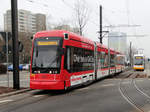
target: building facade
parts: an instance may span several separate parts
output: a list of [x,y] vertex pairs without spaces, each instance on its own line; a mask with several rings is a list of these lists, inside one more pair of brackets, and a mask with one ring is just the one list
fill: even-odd
[[35,14],[36,22],[36,32],[44,30],[46,30],[46,16],[43,14],[37,13],[39,14]]
[[[34,14],[29,11],[20,9],[19,11],[18,9],[18,31],[20,32],[35,33],[42,30],[46,30],[46,16],[43,14]],[[4,31],[12,32],[11,31],[11,11],[9,10],[8,9],[4,15]]]
[[118,32],[110,32],[108,36],[109,40],[109,44],[110,48],[114,48],[113,49],[122,53],[125,54],[127,53],[127,37],[126,33]]

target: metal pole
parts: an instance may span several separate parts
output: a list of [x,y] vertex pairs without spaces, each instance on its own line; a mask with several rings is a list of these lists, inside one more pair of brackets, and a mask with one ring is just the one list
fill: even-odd
[[109,64],[111,64],[110,61],[111,56],[110,55],[110,38],[109,40],[110,37],[108,35],[108,62],[109,74],[110,76],[110,69],[111,65]]
[[132,67],[132,50],[131,52],[132,48],[132,42],[130,42],[130,67]]
[[12,26],[12,33],[13,47],[13,88],[16,89],[20,89],[19,74],[19,57],[18,42],[18,15],[17,4],[17,0],[11,0],[11,12]]
[[7,66],[7,76],[8,88],[9,86],[9,78],[8,65],[9,60],[8,59],[8,32],[6,32],[6,54]]
[[102,38],[102,6],[100,4],[100,43],[102,44],[103,43],[102,40],[103,36]]

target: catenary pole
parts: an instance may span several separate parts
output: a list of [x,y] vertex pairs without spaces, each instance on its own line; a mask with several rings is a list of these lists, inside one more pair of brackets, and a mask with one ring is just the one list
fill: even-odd
[[19,89],[20,89],[19,74],[19,58],[18,43],[18,13],[17,4],[17,0],[11,0],[11,14],[12,28],[12,36],[13,50],[13,88],[18,90]]
[[130,42],[130,67],[132,67],[132,42]]
[[100,43],[102,44],[103,43],[102,40],[103,36],[102,38],[102,6],[100,4]]

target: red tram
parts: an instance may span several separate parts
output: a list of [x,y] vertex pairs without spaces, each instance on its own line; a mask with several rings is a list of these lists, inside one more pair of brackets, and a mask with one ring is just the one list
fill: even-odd
[[53,90],[61,90],[69,88],[75,86],[84,84],[89,83],[106,76],[111,75],[118,72],[122,72],[124,64],[120,64],[116,62],[117,58],[119,60],[117,57],[120,53],[110,49],[110,53],[109,54],[109,49],[103,45],[97,42],[92,41],[89,39],[82,37],[70,32],[62,30],[56,30],[54,31],[44,31],[36,33],[33,40],[32,49],[30,77],[30,88],[32,89]]

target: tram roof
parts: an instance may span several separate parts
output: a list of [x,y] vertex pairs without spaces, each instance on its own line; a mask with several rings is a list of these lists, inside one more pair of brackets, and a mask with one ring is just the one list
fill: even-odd
[[134,56],[144,56],[144,54],[134,54]]
[[62,37],[63,38],[65,33],[69,35],[69,39],[72,39],[77,40],[83,42],[90,43],[88,44],[93,44],[94,46],[94,41],[91,40],[87,38],[83,37],[71,32],[63,30],[52,30],[50,31],[45,31],[37,32],[34,36],[34,40],[35,38],[46,37]]
[[[102,48],[103,49],[105,50],[101,50],[107,52],[108,54],[108,47],[98,42],[96,42],[96,44],[97,46]],[[120,52],[113,50],[115,49],[110,48],[110,53],[113,54],[122,54]]]

